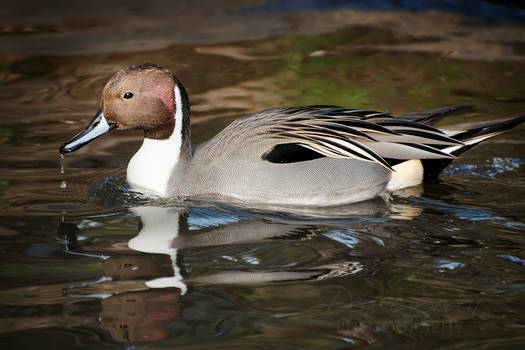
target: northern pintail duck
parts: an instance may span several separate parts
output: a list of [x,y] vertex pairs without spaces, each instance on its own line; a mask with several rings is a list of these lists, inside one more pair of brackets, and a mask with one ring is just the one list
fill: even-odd
[[59,147],[61,154],[74,151],[96,138],[114,129],[144,129],[144,142],[127,166],[127,181],[135,190],[159,196],[209,200],[232,200],[253,203],[316,206],[338,205],[366,200],[387,192],[419,184],[426,178],[435,177],[459,154],[486,139],[525,121],[525,116],[501,122],[494,122],[465,131],[448,132],[431,126],[448,114],[470,106],[452,106],[396,117],[386,113],[324,105],[268,109],[236,120],[210,140],[192,148],[190,141],[190,104],[185,88],[173,73],[157,65],[146,63],[128,67],[115,74],[104,87],[99,110],[87,128]]

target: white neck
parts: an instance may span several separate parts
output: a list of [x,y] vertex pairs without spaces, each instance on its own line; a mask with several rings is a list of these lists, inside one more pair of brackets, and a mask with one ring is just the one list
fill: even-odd
[[180,158],[182,142],[182,131],[183,117],[181,93],[179,87],[175,85],[174,92],[176,112],[175,110],[175,127],[173,132],[168,139],[160,140],[145,138],[141,147],[130,160],[127,169],[127,182],[134,188],[144,192],[149,192],[157,195],[164,196],[168,196],[168,182]]

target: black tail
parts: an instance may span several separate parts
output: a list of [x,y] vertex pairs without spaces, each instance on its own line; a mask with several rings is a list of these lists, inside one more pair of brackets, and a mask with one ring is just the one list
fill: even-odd
[[[477,126],[468,130],[456,133],[448,136],[464,143],[464,145],[452,146],[444,146],[441,150],[453,155],[457,157],[464,152],[483,141],[519,125],[525,121],[525,115],[512,119],[492,122]],[[452,159],[427,159],[422,161],[424,169],[424,180],[438,177],[441,172],[449,165]]]

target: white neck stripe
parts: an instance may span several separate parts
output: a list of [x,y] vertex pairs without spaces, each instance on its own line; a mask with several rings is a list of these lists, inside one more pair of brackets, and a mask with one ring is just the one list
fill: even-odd
[[170,137],[174,134],[181,138],[181,142],[182,140],[182,131],[183,117],[182,100],[181,96],[180,89],[176,83],[174,88],[175,106],[175,128],[173,133]]
[[133,156],[128,165],[127,178],[129,183],[140,190],[152,191],[157,194],[165,197],[168,193],[168,183],[173,172],[176,167],[180,157],[182,144],[183,114],[182,98],[179,86],[175,85],[174,89],[175,107],[175,126],[173,131],[169,138],[164,140],[158,140],[146,138],[138,152]]

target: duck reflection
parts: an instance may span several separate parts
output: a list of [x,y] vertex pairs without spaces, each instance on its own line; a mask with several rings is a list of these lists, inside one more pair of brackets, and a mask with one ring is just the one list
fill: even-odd
[[[67,253],[101,261],[102,277],[90,281],[50,284],[43,286],[23,287],[6,291],[3,298],[9,305],[47,309],[47,305],[61,305],[64,311],[57,317],[45,312],[35,318],[19,317],[2,319],[5,332],[62,325],[95,328],[104,337],[110,336],[113,341],[126,343],[154,341],[170,336],[170,327],[181,314],[180,298],[194,289],[214,285],[263,285],[304,280],[324,280],[357,273],[365,269],[359,259],[355,259],[347,252],[363,244],[374,244],[389,233],[376,230],[371,239],[352,232],[364,224],[369,228],[374,220],[381,220],[385,216],[409,219],[418,214],[418,209],[398,201],[393,205],[382,199],[338,208],[308,209],[273,208],[279,212],[257,207],[249,211],[195,203],[190,207],[155,205],[144,205],[129,209],[129,215],[118,213],[119,225],[139,217],[138,234],[131,236],[121,233],[86,235],[84,223],[62,222],[58,228],[58,235]],[[32,295],[32,298],[8,299],[13,295]],[[68,312],[68,308],[84,310],[80,314],[76,311]],[[286,250],[286,255],[281,255],[281,249]]]
[[169,336],[169,326],[172,321],[179,317],[180,313],[180,305],[179,300],[180,294],[177,290],[169,289],[164,289],[160,290],[150,290],[143,292],[132,292],[119,295],[119,293],[101,301],[102,308],[99,315],[100,327],[108,332],[113,340],[120,342],[145,342],[163,339]]
[[141,223],[138,235],[128,242],[128,248],[141,252],[167,255],[171,261],[170,266],[172,270],[169,277],[160,277],[145,281],[146,286],[150,288],[161,288],[174,287],[179,289],[183,295],[187,292],[187,287],[183,280],[180,269],[177,265],[177,248],[173,243],[174,239],[179,235],[180,227],[179,222],[187,220],[186,208],[169,208],[149,206],[132,208],[132,211],[141,218]]
[[[68,251],[73,254],[82,254],[103,259],[104,277],[97,280],[68,286],[63,292],[70,297],[100,298],[101,306],[98,317],[99,326],[108,332],[113,340],[120,342],[140,342],[157,340],[168,336],[170,323],[180,315],[179,297],[188,292],[188,285],[231,284],[263,283],[328,277],[335,269],[350,273],[360,271],[360,264],[338,264],[297,271],[274,271],[267,269],[256,271],[222,271],[217,273],[183,277],[183,270],[179,267],[181,258],[178,252],[188,248],[254,243],[276,237],[296,236],[298,233],[309,234],[304,222],[256,220],[250,217],[244,218],[228,224],[219,220],[211,220],[213,226],[195,229],[195,234],[190,233],[188,219],[190,209],[180,207],[140,206],[129,210],[140,219],[138,234],[127,242],[128,249],[122,245],[106,247],[93,247],[76,238],[79,230],[75,225],[66,223],[61,225],[60,232],[67,238],[66,242]],[[194,226],[201,224],[198,218]]]
[[[269,269],[259,269],[255,271],[237,271],[231,270],[202,275],[182,277],[181,270],[177,263],[177,250],[213,246],[252,244],[278,238],[292,238],[306,239],[316,232],[316,226],[328,224],[332,227],[348,228],[348,221],[336,226],[332,219],[354,217],[371,216],[386,212],[392,217],[400,219],[408,219],[420,214],[419,208],[402,204],[390,205],[387,200],[380,198],[346,206],[327,208],[257,208],[267,213],[269,209],[283,213],[287,217],[282,219],[259,212],[255,217],[246,217],[230,222],[231,218],[226,217],[224,222],[217,220],[208,221],[209,226],[193,230],[189,230],[189,208],[183,207],[143,206],[132,208],[132,212],[141,218],[139,234],[128,242],[128,247],[133,250],[148,253],[161,254],[170,258],[172,270],[172,274],[145,281],[146,287],[157,288],[176,287],[184,294],[188,291],[188,284],[240,284],[287,281],[317,278],[321,279],[331,276],[353,273],[360,269],[359,264],[346,262],[312,267],[306,270],[273,271]],[[413,196],[415,191],[419,194],[420,189],[414,188],[400,195]]]
[[207,227],[197,217],[192,224],[198,228],[190,232],[188,223],[189,209],[184,207],[140,206],[129,210],[140,219],[138,235],[127,241],[127,248],[121,244],[105,247],[87,245],[76,239],[79,231],[75,225],[63,222],[58,232],[64,237],[69,252],[73,254],[83,254],[103,260],[104,276],[95,281],[69,286],[65,289],[65,294],[71,297],[96,297],[101,299],[101,309],[98,318],[101,327],[107,331],[114,340],[121,342],[148,341],[160,339],[168,335],[168,325],[180,315],[179,297],[187,292],[189,284],[238,284],[271,282],[315,278],[330,274],[335,269],[350,271],[357,271],[361,268],[357,265],[322,266],[302,271],[223,271],[213,274],[183,277],[182,270],[179,266],[180,257],[178,252],[187,248],[254,243],[275,237],[285,237],[303,232],[309,234],[304,221],[255,220],[250,216],[230,223],[226,218],[210,220]]
[[[193,286],[221,284],[226,285],[240,285],[305,280],[320,280],[357,273],[364,268],[359,261],[346,260],[318,259],[307,268],[272,269],[263,267],[238,269],[204,269],[205,273],[196,272],[184,262],[181,253],[191,254],[195,248],[243,245],[263,243],[273,239],[308,240],[323,231],[318,228],[328,225],[333,229],[359,225],[359,221],[354,222],[346,220],[338,224],[337,219],[357,217],[371,217],[383,215],[404,219],[409,219],[419,214],[418,209],[404,204],[391,205],[388,200],[379,198],[374,200],[342,207],[333,208],[256,208],[251,215],[240,215],[236,212],[210,211],[205,207],[172,207],[149,205],[131,208],[129,212],[140,218],[137,235],[127,242],[127,247],[121,244],[118,253],[113,246],[110,252],[106,252],[104,247],[96,247],[97,251],[82,245],[75,247],[86,254],[102,254],[105,277],[93,283],[68,287],[66,294],[73,296],[99,296],[102,300],[102,308],[99,318],[101,327],[108,331],[112,338],[120,342],[147,341],[156,340],[167,336],[169,324],[180,315],[179,298]],[[269,215],[268,209],[272,209],[272,213],[278,210],[282,215]],[[416,194],[406,192],[407,197]]]
[[[211,226],[199,227],[193,230],[189,231],[189,209],[178,207],[143,206],[130,209],[133,213],[140,217],[139,234],[130,240],[127,245],[130,249],[144,253],[152,253],[163,258],[169,258],[169,263],[164,263],[165,269],[169,264],[171,268],[169,272],[161,268],[154,268],[159,277],[147,279],[143,283],[149,288],[163,288],[174,287],[180,289],[182,296],[188,291],[188,285],[201,284],[244,284],[268,282],[289,281],[314,278],[319,278],[325,274],[329,274],[333,268],[348,268],[348,265],[328,266],[318,266],[305,270],[274,271],[270,269],[257,269],[257,271],[233,270],[223,271],[202,275],[189,275],[183,278],[182,271],[178,263],[178,251],[186,249],[229,245],[252,244],[273,238],[277,238],[307,236],[315,231],[312,225],[307,223],[303,220],[288,219],[284,220],[261,216],[256,218],[250,217],[241,218],[232,222],[228,222],[232,217],[218,218],[210,221]],[[128,263],[136,271],[143,269],[138,262]],[[161,267],[160,263],[151,258],[150,262],[156,267]],[[369,212],[370,202],[364,208]]]

